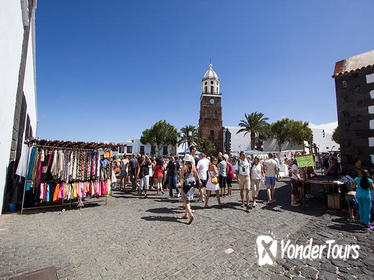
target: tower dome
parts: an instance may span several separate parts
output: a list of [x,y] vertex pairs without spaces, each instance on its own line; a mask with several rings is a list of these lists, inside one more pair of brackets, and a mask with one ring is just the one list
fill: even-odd
[[215,94],[219,95],[220,93],[219,89],[220,83],[220,81],[217,74],[216,73],[212,68],[212,64],[209,64],[209,68],[204,75],[204,76],[201,82],[202,92],[204,94]]
[[214,70],[212,68],[212,64],[209,64],[209,68],[204,75],[203,80],[212,79],[214,79],[219,80],[218,76]]

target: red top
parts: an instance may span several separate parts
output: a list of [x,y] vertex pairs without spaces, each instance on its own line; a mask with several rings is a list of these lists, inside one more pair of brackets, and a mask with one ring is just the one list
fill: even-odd
[[159,165],[158,163],[155,168],[154,178],[163,178],[163,173],[164,167]]
[[228,177],[231,179],[234,179],[234,176],[231,163],[227,162],[228,173]]

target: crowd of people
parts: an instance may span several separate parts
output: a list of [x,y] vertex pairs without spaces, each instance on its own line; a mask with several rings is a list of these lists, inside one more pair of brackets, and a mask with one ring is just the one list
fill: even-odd
[[210,208],[209,201],[211,194],[215,194],[219,208],[224,205],[222,199],[226,196],[232,196],[232,181],[236,179],[239,185],[240,190],[241,206],[250,209],[256,206],[256,201],[261,182],[266,185],[268,198],[268,203],[271,204],[275,202],[275,186],[278,175],[279,167],[279,161],[274,160],[273,155],[269,153],[269,159],[262,162],[256,156],[252,161],[251,157],[247,157],[244,152],[241,152],[239,158],[225,154],[219,153],[218,157],[210,156],[207,157],[203,152],[196,156],[196,147],[190,146],[190,153],[179,157],[171,155],[169,159],[160,157],[159,158],[133,154],[130,159],[125,156],[122,160],[113,160],[114,168],[120,180],[120,189],[124,190],[127,185],[131,185],[131,192],[137,192],[139,196],[146,198],[150,189],[155,189],[157,195],[164,195],[166,189],[168,189],[170,198],[177,197],[183,201],[186,211],[184,218],[189,219],[190,224],[193,220],[193,214],[191,210],[190,203],[194,198],[196,188],[198,191],[198,201],[203,202],[205,208]]
[[[291,206],[296,207],[300,206],[303,198],[312,198],[309,184],[304,182],[315,174],[312,167],[298,168],[296,158],[290,159],[284,158],[283,163],[270,152],[265,160],[258,157],[247,157],[244,152],[240,152],[239,157],[219,153],[218,157],[208,156],[203,153],[196,155],[196,147],[190,146],[190,153],[183,156],[172,155],[168,158],[159,157],[159,158],[133,154],[129,160],[126,156],[121,160],[114,162],[116,171],[120,179],[120,187],[123,191],[127,185],[131,185],[131,192],[137,192],[139,196],[146,198],[150,189],[154,189],[157,195],[164,195],[168,189],[170,199],[175,196],[183,201],[185,208],[184,218],[192,222],[194,218],[190,203],[194,200],[195,190],[198,190],[198,201],[203,202],[205,208],[210,208],[209,204],[211,195],[215,195],[219,207],[224,206],[223,197],[232,195],[232,183],[235,179],[239,185],[241,206],[250,209],[256,207],[259,190],[261,185],[266,186],[267,204],[275,203],[275,188],[276,182],[279,178],[279,170],[280,162],[289,166],[289,172],[291,179]],[[346,197],[349,208],[350,220],[358,217],[358,209],[362,209],[359,216],[362,223],[369,225],[371,204],[370,195],[370,190],[373,186],[372,181],[369,176],[360,166],[358,161],[355,167],[355,174],[351,174],[352,178],[352,183]],[[324,160],[324,173],[328,176],[337,176],[341,171],[338,161],[334,156]]]

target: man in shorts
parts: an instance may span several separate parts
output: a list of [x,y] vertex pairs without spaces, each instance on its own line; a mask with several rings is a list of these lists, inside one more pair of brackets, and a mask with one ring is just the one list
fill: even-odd
[[201,153],[200,155],[200,159],[197,164],[197,168],[198,174],[202,184],[200,188],[199,187],[200,196],[199,201],[205,202],[204,201],[204,195],[207,182],[207,174],[209,167],[209,161],[206,157],[204,153]]
[[246,158],[244,151],[240,152],[240,158],[238,162],[238,170],[236,171],[237,175],[237,180],[240,187],[241,203],[242,201],[241,207],[244,207],[244,189],[246,192],[247,209],[251,208],[250,207],[250,193],[249,195],[250,189],[250,164]]
[[278,170],[277,163],[274,159],[273,153],[269,153],[269,157],[268,159],[264,161],[264,162],[265,184],[267,189],[268,199],[268,203],[270,204],[275,202],[274,198],[275,196],[275,190],[276,178],[278,175]]

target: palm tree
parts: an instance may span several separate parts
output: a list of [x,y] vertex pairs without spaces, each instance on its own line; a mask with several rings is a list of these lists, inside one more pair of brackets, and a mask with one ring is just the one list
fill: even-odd
[[265,118],[263,113],[259,113],[255,112],[250,114],[245,114],[245,119],[240,121],[239,126],[242,128],[236,133],[244,133],[244,135],[246,135],[250,132],[251,142],[251,149],[253,150],[255,149],[256,139],[256,134],[261,134],[259,133],[263,132],[264,128],[268,126],[268,123],[266,122],[268,119],[266,116]]
[[186,127],[181,128],[179,136],[180,136],[178,143],[179,144],[187,143],[187,144],[189,148],[192,144],[196,143],[196,140],[198,136],[197,130],[196,130],[195,126],[190,125],[184,126]]

